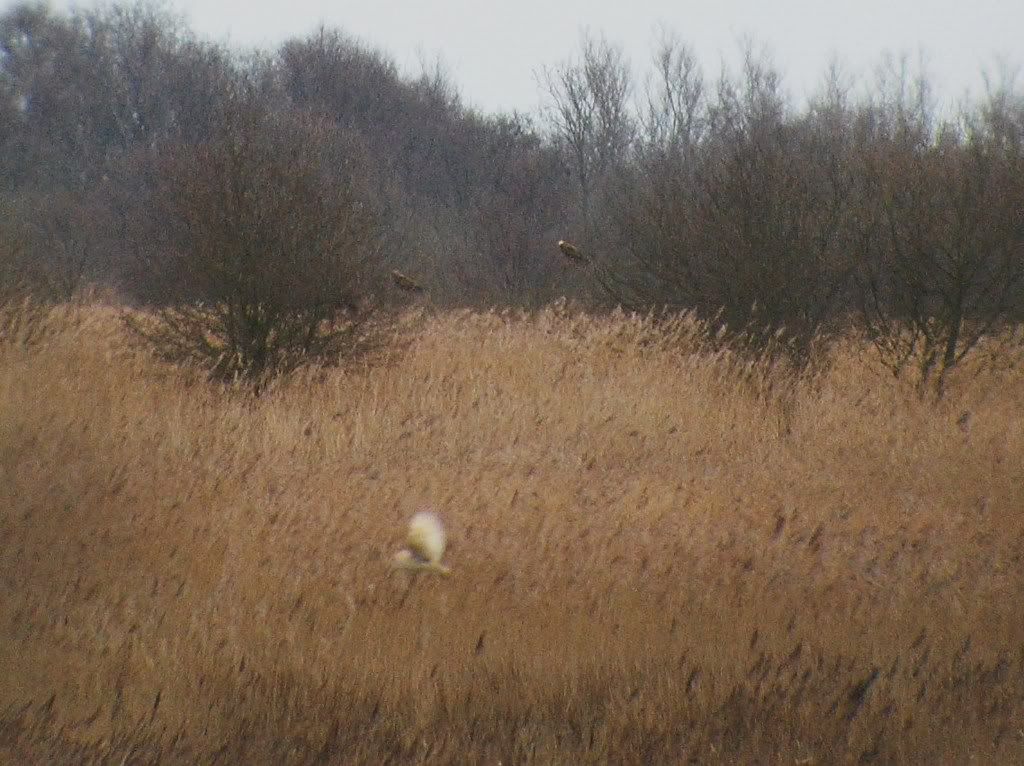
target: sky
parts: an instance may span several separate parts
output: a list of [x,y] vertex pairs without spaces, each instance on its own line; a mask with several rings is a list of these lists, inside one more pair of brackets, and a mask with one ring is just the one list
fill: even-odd
[[[768,50],[793,98],[800,101],[814,91],[830,61],[837,58],[853,76],[869,80],[884,54],[908,54],[915,60],[922,56],[939,92],[947,101],[983,91],[982,71],[996,72],[1003,63],[1013,68],[1024,64],[1024,0],[652,0],[289,0],[280,3],[255,0],[165,0],[164,5],[183,16],[200,36],[237,46],[270,48],[290,37],[306,35],[323,22],[389,53],[409,75],[418,73],[423,65],[440,60],[468,104],[485,111],[536,111],[542,102],[537,73],[545,66],[556,65],[575,54],[584,31],[620,46],[637,72],[644,73],[659,35],[669,31],[690,46],[708,73],[717,75],[724,61],[734,62],[741,40],[748,39]],[[91,2],[52,2],[53,7],[90,6]]]

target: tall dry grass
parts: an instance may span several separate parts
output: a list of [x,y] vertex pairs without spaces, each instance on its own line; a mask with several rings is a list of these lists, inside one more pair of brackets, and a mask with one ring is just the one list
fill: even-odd
[[[390,358],[366,370],[310,372],[254,399],[159,365],[129,345],[111,308],[55,311],[44,344],[7,343],[0,350],[0,754],[9,762],[182,763],[643,763],[1024,762],[1024,384],[1017,371],[964,370],[941,405],[924,402],[851,341],[835,351],[826,369],[799,378],[701,349],[689,324],[660,329],[640,320],[573,317],[553,309],[530,318],[451,313],[421,320]],[[433,503],[449,524],[452,577],[411,580],[387,568],[410,513],[422,503]]]

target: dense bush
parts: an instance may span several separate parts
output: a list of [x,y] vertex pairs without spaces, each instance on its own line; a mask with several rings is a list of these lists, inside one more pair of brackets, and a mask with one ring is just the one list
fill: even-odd
[[370,310],[365,301],[370,289],[370,277],[379,259],[377,221],[374,212],[358,196],[355,181],[346,176],[345,158],[328,125],[319,120],[268,111],[259,103],[243,98],[224,111],[223,123],[208,141],[165,148],[156,158],[156,180],[147,203],[152,218],[141,227],[138,245],[161,303],[155,322],[134,322],[136,328],[170,359],[197,359],[218,379],[246,378],[257,381],[306,361],[329,359],[353,350],[360,337],[360,325]]

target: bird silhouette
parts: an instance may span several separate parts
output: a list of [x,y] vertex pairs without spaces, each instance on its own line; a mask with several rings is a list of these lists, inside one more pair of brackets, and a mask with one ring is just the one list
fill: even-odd
[[414,293],[420,293],[424,292],[424,288],[411,278],[397,270],[392,270],[391,275],[396,286],[403,291]]
[[415,513],[410,521],[407,537],[407,547],[397,552],[393,559],[393,566],[397,569],[416,571],[426,571],[444,575],[450,574],[450,570],[441,563],[446,545],[446,534],[440,518],[433,511],[426,510]]
[[587,262],[587,258],[581,253],[579,249],[572,244],[564,240],[559,240],[557,244],[562,253],[569,259],[573,261],[583,263]]

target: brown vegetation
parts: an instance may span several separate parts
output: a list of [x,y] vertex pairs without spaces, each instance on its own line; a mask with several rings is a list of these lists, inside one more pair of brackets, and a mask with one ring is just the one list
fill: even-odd
[[[699,347],[693,324],[573,317],[554,309],[536,315],[444,314],[422,322],[387,362],[365,370],[312,370],[279,382],[258,399],[161,365],[130,346],[113,309],[57,309],[44,343],[0,345],[0,759],[10,762],[179,763],[624,763],[1021,762],[1024,758],[1024,427],[1024,390],[1019,373],[965,363],[952,372],[943,401],[928,405],[852,340],[835,349],[826,368],[792,381],[783,368],[760,368]],[[449,528],[451,578],[406,580],[388,567],[412,509],[433,502]]]

